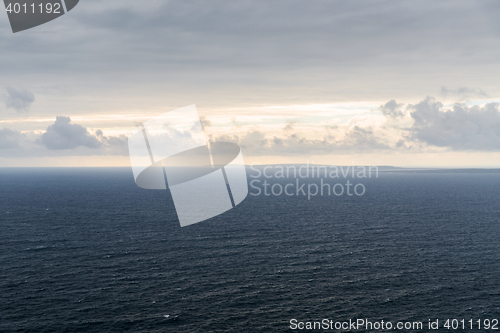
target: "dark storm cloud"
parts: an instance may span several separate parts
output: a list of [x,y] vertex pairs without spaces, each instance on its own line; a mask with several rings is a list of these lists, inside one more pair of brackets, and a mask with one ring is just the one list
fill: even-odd
[[127,89],[141,94],[145,90],[169,91],[170,97],[183,104],[187,97],[203,101],[229,99],[234,103],[241,99],[253,101],[315,100],[347,99],[366,95],[385,96],[396,89],[420,96],[429,92],[429,85],[449,85],[448,81],[473,80],[487,69],[488,79],[481,75],[484,89],[491,92],[492,86],[498,88],[497,61],[500,54],[500,7],[497,1],[343,1],[253,0],[231,1],[226,0],[162,1],[139,2],[122,0],[108,1],[87,0],[61,19],[44,26],[58,34],[22,34],[0,40],[3,67],[0,75],[25,74],[42,83],[46,82],[48,73],[52,79],[59,78],[82,85],[88,90],[97,89],[96,83],[101,83],[109,89]]
[[498,103],[489,103],[482,107],[478,106],[467,107],[465,104],[456,104],[450,109],[444,108],[442,103],[429,96],[418,104],[408,106],[411,116],[414,120],[414,124],[410,129],[409,139],[424,143],[430,146],[445,147],[457,150],[496,151],[500,150],[500,112]]
[[[460,1],[430,1],[408,2],[378,1],[302,1],[294,0],[238,1],[216,0],[208,2],[204,0],[186,1],[164,1],[156,10],[140,10],[136,7],[128,7],[127,2],[106,10],[101,1],[89,1],[75,18],[90,31],[98,30],[102,33],[118,36],[123,43],[112,42],[108,47],[118,47],[117,51],[123,53],[117,62],[144,56],[149,58],[148,64],[160,65],[170,63],[196,65],[200,67],[224,68],[236,66],[245,72],[259,69],[242,67],[256,65],[274,69],[302,67],[333,67],[349,63],[367,66],[363,61],[370,59],[378,63],[407,63],[411,59],[404,56],[420,57],[457,58],[457,51],[465,50],[479,32],[485,38],[498,38],[499,34],[491,25],[500,9],[494,2],[475,3]],[[500,49],[497,45],[487,44],[481,52],[483,57],[492,56],[491,51]],[[455,43],[454,36],[460,36],[460,44]],[[469,54],[480,52],[468,49]],[[427,54],[414,53],[425,50]]]
[[5,105],[7,108],[11,108],[19,112],[24,112],[28,111],[31,105],[35,100],[34,94],[28,90],[23,88],[10,87],[6,87],[6,92]]

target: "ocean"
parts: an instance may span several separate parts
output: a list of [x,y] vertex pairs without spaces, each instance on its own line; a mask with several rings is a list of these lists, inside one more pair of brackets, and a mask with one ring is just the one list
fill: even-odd
[[[291,321],[312,322],[326,319],[338,322],[360,319],[395,322],[424,322],[439,320],[440,326],[435,332],[454,331],[443,327],[446,319],[491,321],[500,317],[500,173],[477,170],[448,172],[400,170],[380,172],[378,178],[352,179],[356,183],[362,182],[366,190],[363,195],[317,195],[309,198],[303,195],[255,195],[255,188],[237,208],[204,222],[180,228],[170,193],[164,190],[145,190],[136,186],[130,168],[43,168],[11,169],[0,169],[0,332],[292,332]],[[273,179],[284,186],[291,179]],[[485,331],[476,326],[463,332]],[[349,329],[343,331],[366,332],[370,329]]]

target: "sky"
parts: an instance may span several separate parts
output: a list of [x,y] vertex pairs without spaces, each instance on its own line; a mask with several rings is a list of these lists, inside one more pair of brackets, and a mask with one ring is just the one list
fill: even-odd
[[130,166],[126,137],[141,123],[171,110],[195,104],[209,141],[228,141],[240,144],[246,164],[307,163],[338,165],[388,165],[404,167],[500,167],[500,4],[497,0],[471,1],[322,1],[317,0],[181,1],[82,0],[71,12],[39,27],[13,34],[5,12],[0,17],[0,167],[71,166]]

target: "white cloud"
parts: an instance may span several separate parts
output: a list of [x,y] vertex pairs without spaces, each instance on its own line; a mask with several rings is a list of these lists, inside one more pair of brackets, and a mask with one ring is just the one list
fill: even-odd
[[128,155],[127,139],[126,135],[110,136],[106,136],[100,129],[91,134],[86,127],[81,125],[71,123],[70,117],[59,116],[53,124],[49,126],[44,132],[34,132],[36,131],[22,132],[14,129],[4,128],[0,128],[0,157],[41,157],[46,156],[50,157],[61,156],[103,156],[107,155],[112,156],[124,156]]
[[471,107],[461,104],[456,104],[450,109],[444,108],[443,104],[430,96],[417,104],[408,106],[411,116],[414,120],[414,123],[407,138],[430,146],[443,147],[455,150],[488,151],[496,151],[500,150],[500,116],[499,103],[489,103],[483,106],[476,105]]
[[85,127],[77,124],[71,124],[71,119],[68,117],[58,116],[54,124],[48,127],[45,133],[43,133],[39,142],[49,149],[54,150],[74,149],[81,146],[91,148],[100,148],[102,144],[95,135],[90,134]]
[[253,130],[246,133],[215,136],[210,136],[210,141],[225,141],[234,142],[240,145],[245,155],[261,156],[308,155],[316,155],[335,154],[341,151],[344,153],[353,153],[363,151],[386,150],[390,148],[385,139],[376,135],[371,127],[366,127],[352,126],[339,130],[336,126],[325,127],[319,138],[313,138],[302,133],[289,129],[280,135],[270,135],[258,130]]

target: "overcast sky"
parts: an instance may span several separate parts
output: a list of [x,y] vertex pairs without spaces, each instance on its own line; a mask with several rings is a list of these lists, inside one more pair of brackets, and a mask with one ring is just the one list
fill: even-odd
[[0,17],[0,166],[128,165],[126,137],[138,123],[179,107],[196,104],[204,122],[206,135],[213,141],[232,141],[240,144],[247,163],[314,163],[413,166],[500,167],[500,3],[496,1],[299,1],[291,0],[241,1],[179,1],[81,0],[78,6],[66,15],[36,28],[12,34],[6,12]]

